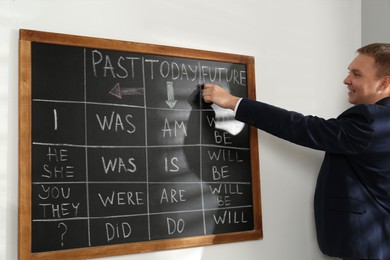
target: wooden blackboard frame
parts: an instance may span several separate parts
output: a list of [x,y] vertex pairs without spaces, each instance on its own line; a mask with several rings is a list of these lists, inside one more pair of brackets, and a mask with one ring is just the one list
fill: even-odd
[[32,109],[32,84],[31,80],[32,70],[31,43],[36,42],[112,50],[187,58],[245,64],[247,71],[248,98],[255,99],[255,70],[254,57],[249,56],[165,46],[116,40],[71,35],[21,29],[19,40],[19,184],[18,247],[19,259],[79,259],[104,257],[161,250],[191,247],[259,239],[263,238],[261,206],[259,160],[257,130],[250,127],[250,138],[253,208],[254,216],[254,230],[249,231],[181,238],[113,245],[99,246],[74,249],[69,249],[38,253],[32,253],[32,176]]

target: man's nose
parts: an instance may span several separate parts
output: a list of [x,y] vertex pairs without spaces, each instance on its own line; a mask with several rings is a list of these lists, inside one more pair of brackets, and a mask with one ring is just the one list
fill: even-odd
[[351,83],[350,75],[349,75],[344,79],[343,83],[346,85],[350,85]]

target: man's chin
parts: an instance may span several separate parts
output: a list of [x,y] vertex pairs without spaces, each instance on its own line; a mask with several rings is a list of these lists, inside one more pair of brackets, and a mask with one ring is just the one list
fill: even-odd
[[356,105],[357,103],[357,101],[355,97],[354,99],[353,93],[348,93],[348,102],[353,105]]

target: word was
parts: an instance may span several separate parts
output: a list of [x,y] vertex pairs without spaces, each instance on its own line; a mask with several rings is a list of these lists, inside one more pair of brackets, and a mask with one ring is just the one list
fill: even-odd
[[112,110],[111,115],[103,115],[96,114],[96,118],[102,131],[112,131],[116,132],[121,131],[125,131],[130,134],[134,134],[136,130],[136,126],[132,123],[133,116],[130,114],[122,115]]
[[121,157],[112,158],[108,159],[102,156],[101,159],[103,167],[105,174],[114,173],[132,173],[136,172],[137,169],[134,158],[130,158],[124,159]]

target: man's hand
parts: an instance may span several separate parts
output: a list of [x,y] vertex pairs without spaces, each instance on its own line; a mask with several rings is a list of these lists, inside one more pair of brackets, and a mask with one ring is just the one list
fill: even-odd
[[203,92],[202,94],[204,99],[206,103],[214,103],[219,106],[223,108],[228,108],[234,110],[236,105],[239,100],[239,97],[234,96],[229,93],[226,91],[221,87],[217,85],[211,84],[204,84],[203,88]]

